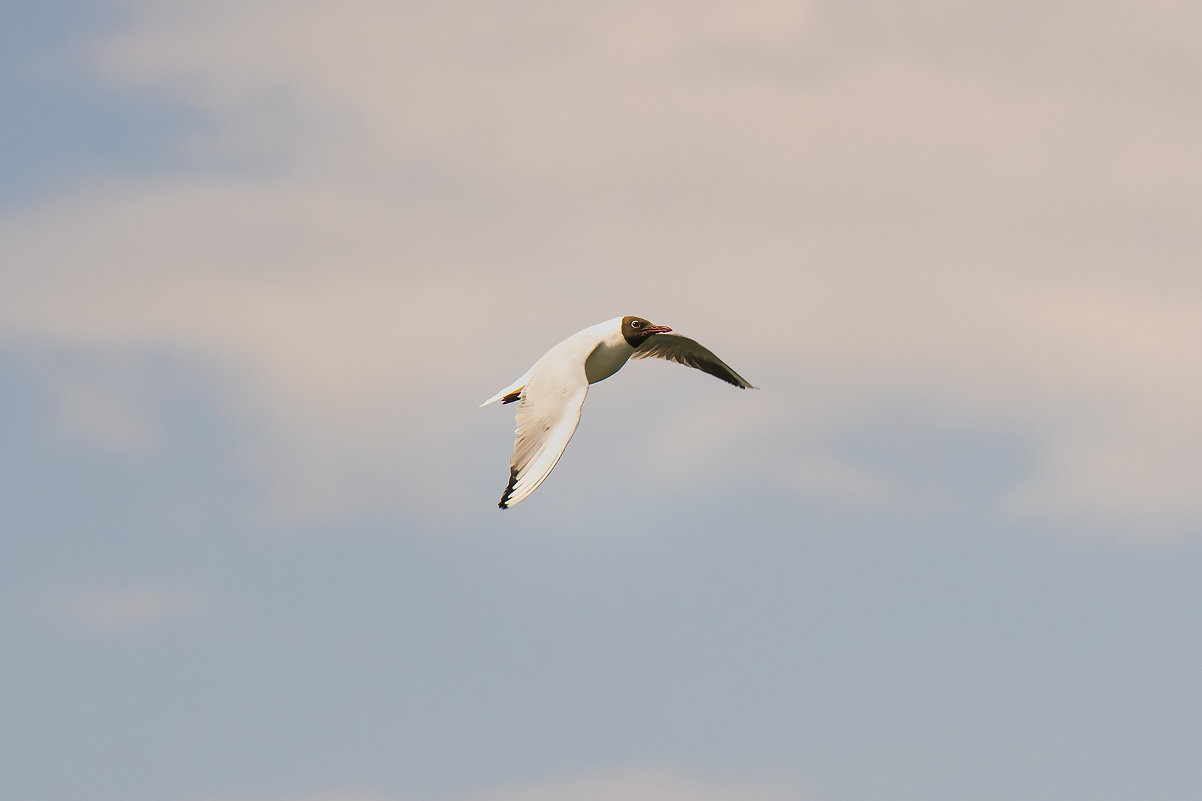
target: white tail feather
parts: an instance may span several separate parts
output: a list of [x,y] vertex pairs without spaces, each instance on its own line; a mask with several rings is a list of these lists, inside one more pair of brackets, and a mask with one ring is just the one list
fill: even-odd
[[523,389],[528,382],[531,376],[532,370],[530,370],[510,385],[500,391],[480,405],[481,408],[496,402],[508,395],[516,391]]

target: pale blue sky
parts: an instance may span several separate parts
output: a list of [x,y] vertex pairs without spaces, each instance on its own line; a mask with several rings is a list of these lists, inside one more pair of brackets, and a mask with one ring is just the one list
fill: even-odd
[[[11,121],[0,133],[0,442],[0,594],[0,796],[58,801],[535,801],[570,798],[848,801],[1195,798],[1202,790],[1197,744],[1202,733],[1202,304],[1202,105],[1197,102],[1199,12],[1189,3],[1040,4],[844,3],[479,3],[55,2],[4,14],[0,99]],[[641,361],[591,389],[580,429],[552,477],[518,508],[497,511],[513,438],[512,408],[475,407],[570,332],[619,314],[640,314],[702,340],[761,389],[742,393],[693,370]]]

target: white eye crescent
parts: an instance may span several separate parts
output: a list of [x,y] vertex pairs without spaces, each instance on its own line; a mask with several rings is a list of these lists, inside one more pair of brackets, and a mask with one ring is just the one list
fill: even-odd
[[639,320],[635,320],[631,321],[631,327],[636,328],[640,327],[641,325],[641,321]]

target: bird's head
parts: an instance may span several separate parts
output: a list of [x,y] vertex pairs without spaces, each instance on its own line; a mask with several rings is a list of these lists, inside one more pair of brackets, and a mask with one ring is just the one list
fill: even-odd
[[633,316],[627,316],[622,319],[622,335],[630,346],[637,349],[647,338],[655,334],[666,333],[673,331],[670,327],[653,324],[644,318]]

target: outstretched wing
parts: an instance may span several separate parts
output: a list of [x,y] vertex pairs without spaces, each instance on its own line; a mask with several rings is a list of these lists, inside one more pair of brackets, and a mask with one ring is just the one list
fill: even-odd
[[556,367],[537,363],[521,392],[516,417],[517,424],[514,451],[511,459],[510,480],[499,504],[500,508],[507,508],[523,500],[541,484],[556,465],[577,427],[588,386],[582,361]]
[[674,333],[664,333],[650,336],[635,350],[631,358],[638,359],[654,357],[664,359],[698,369],[740,388],[752,388],[754,387],[712,352],[694,340]]

